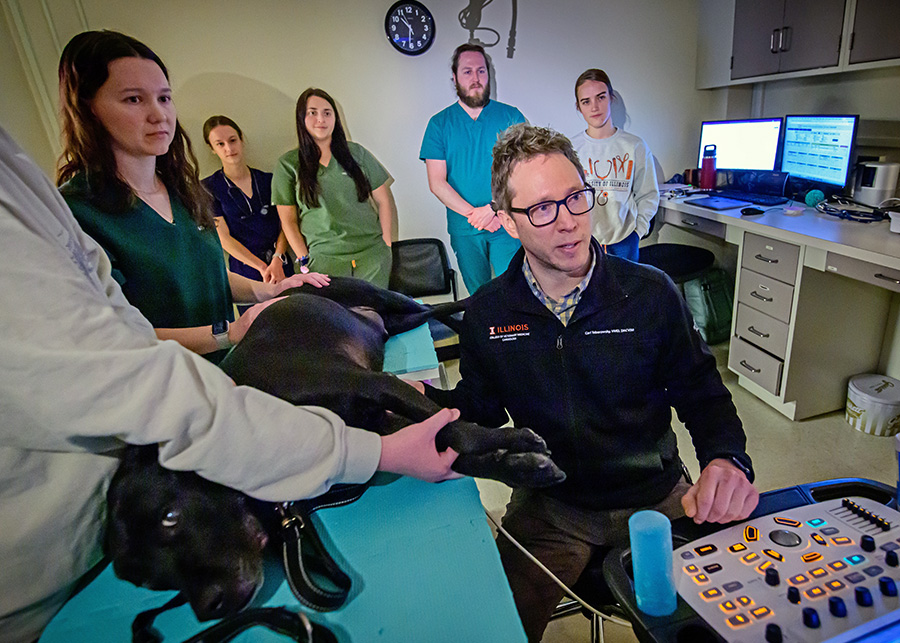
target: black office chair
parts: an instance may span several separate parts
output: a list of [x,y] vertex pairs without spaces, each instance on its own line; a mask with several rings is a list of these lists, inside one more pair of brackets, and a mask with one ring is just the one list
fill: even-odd
[[[452,295],[453,301],[458,300],[458,294],[455,270],[451,267],[444,243],[438,238],[417,238],[395,241],[392,245],[393,263],[389,281],[389,289],[415,298],[445,295]],[[438,361],[443,362],[459,358],[459,348],[458,335],[446,325],[436,320],[429,320],[429,326],[435,345]],[[446,385],[445,377],[442,370],[442,384]]]

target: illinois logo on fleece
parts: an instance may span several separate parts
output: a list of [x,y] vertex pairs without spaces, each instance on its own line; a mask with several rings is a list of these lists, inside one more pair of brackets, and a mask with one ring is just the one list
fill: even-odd
[[520,337],[525,337],[530,335],[529,327],[527,323],[514,324],[491,326],[488,327],[489,340],[509,341],[513,341]]

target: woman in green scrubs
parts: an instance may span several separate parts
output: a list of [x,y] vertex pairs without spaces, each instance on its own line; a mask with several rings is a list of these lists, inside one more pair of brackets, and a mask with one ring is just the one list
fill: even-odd
[[309,88],[300,95],[295,109],[299,147],[284,154],[277,163],[272,184],[272,199],[277,208],[284,232],[302,270],[308,263],[310,269],[333,275],[358,277],[384,288],[388,286],[391,264],[391,232],[394,204],[388,183],[389,174],[373,155],[361,145],[347,140],[333,99],[322,89]]

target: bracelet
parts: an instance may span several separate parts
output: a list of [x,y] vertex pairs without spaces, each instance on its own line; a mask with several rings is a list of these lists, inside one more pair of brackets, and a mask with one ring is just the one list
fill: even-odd
[[304,274],[309,272],[308,264],[310,260],[310,258],[308,254],[296,258],[295,263],[299,267],[299,272]]

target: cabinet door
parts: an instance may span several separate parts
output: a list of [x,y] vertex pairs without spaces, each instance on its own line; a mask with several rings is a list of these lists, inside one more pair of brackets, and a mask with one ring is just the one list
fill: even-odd
[[900,58],[900,39],[897,34],[900,29],[900,3],[896,0],[857,0],[849,63],[855,63]]
[[779,62],[778,46],[780,31],[783,25],[784,0],[736,0],[735,5],[731,78],[734,79],[774,73],[778,72]]
[[778,72],[786,72],[834,66],[838,66],[844,13],[845,0],[786,0],[784,14],[784,22],[779,38],[780,60]]

